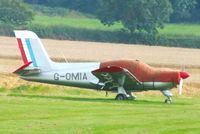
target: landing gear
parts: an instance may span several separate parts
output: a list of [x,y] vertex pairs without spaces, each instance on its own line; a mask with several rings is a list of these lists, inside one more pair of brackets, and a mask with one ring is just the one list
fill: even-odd
[[124,94],[118,94],[115,99],[116,100],[127,100],[129,98]]
[[172,100],[171,99],[167,99],[166,98],[165,103],[170,104],[171,104]]
[[130,92],[126,93],[128,94],[128,99],[134,100],[138,97],[135,96]]
[[122,79],[118,79],[119,86],[118,87],[118,94],[115,99],[116,100],[124,100],[131,99],[133,100],[137,97],[133,96],[130,92],[127,93],[124,88],[123,86],[125,81],[126,76],[124,74],[124,76],[120,78]]
[[116,100],[135,100],[136,98],[137,97],[132,95],[126,94],[121,94],[121,93],[117,95],[115,99]]
[[116,100],[135,100],[136,98],[137,97],[129,94],[123,94],[121,93],[117,95],[115,99]]
[[161,91],[163,94],[164,95],[168,98],[165,100],[165,103],[170,104],[172,103],[172,101],[171,97],[173,96],[171,92],[168,90],[165,90]]
[[131,92],[128,92],[128,94],[122,86],[120,87],[118,87],[118,94],[115,99],[116,100],[129,100],[127,99],[135,100],[136,98],[136,96],[132,95]]

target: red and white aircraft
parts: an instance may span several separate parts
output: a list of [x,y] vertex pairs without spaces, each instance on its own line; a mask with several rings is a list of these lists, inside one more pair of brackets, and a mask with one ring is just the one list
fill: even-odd
[[112,60],[99,63],[100,62],[78,63],[57,63],[52,61],[48,56],[40,40],[36,34],[30,31],[15,31],[14,30],[24,64],[24,65],[15,71],[13,72],[18,75],[23,79],[30,81],[61,85],[79,87],[108,91],[117,92],[116,100],[136,99],[132,94],[132,92],[144,91],[149,90],[159,90],[168,98],[164,101],[167,103],[171,103],[171,99],[172,95],[169,90],[180,84],[180,93],[182,88],[182,79],[186,79],[190,75],[186,72],[181,72],[168,69],[163,69],[157,70],[142,62],[138,60],[127,60],[129,59]]

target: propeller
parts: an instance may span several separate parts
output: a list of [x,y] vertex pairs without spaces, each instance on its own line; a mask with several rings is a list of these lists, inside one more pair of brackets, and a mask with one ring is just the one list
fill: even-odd
[[179,88],[178,89],[179,91],[179,95],[182,95],[183,83],[183,79],[185,79],[189,77],[191,75],[189,73],[185,72],[179,72],[180,74],[181,79],[180,77]]
[[183,77],[182,79],[181,75],[182,73],[181,72],[183,72],[185,71],[185,62],[184,61],[186,60],[181,61],[183,62],[180,68],[181,71],[180,71],[180,77],[181,77],[180,80],[178,90],[179,95],[181,96],[182,95],[183,85]]
[[180,96],[181,94],[182,96],[183,83],[183,79],[181,77],[178,90]]

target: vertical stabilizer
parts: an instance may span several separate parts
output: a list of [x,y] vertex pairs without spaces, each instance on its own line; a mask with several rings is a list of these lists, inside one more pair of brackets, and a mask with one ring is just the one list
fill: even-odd
[[24,64],[28,64],[28,63],[32,62],[29,66],[41,69],[41,71],[50,71],[52,68],[52,62],[48,56],[48,54],[46,52],[42,43],[38,37],[34,32],[23,30],[16,30],[15,33],[16,38],[21,54]]

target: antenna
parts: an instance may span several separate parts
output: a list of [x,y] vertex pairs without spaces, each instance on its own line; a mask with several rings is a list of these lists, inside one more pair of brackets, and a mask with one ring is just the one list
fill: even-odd
[[182,57],[180,69],[181,71],[185,71],[185,57]]
[[61,51],[62,56],[66,63],[68,63],[68,61],[62,50]]

